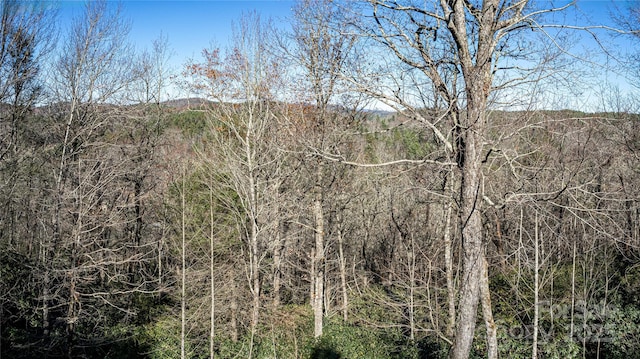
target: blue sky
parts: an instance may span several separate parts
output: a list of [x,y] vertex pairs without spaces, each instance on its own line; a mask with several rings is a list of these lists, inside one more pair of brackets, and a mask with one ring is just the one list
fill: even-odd
[[[212,42],[217,46],[223,47],[230,41],[232,22],[237,21],[243,12],[257,11],[263,19],[272,18],[276,23],[285,21],[291,14],[291,9],[294,4],[294,0],[232,0],[121,0],[125,16],[131,23],[130,40],[138,50],[151,46],[152,41],[162,34],[167,37],[173,54],[170,65],[178,72],[190,57],[198,59],[202,50],[209,47]],[[589,19],[590,25],[611,24],[611,10],[614,3],[623,9],[635,1],[585,0],[578,0],[577,13],[569,12],[562,14],[564,21],[576,25],[585,25],[584,20]],[[71,14],[81,12],[84,2],[80,0],[62,0],[60,21],[69,21]],[[635,51],[635,45],[626,37],[613,38],[607,35],[603,37],[607,43],[615,42],[621,50]],[[593,46],[593,39],[588,36],[582,36],[578,46]],[[619,83],[619,74],[607,73],[606,78],[610,78]],[[555,0],[554,4],[567,4],[569,0]],[[533,0],[543,2],[547,7],[550,0]],[[115,6],[119,1],[109,0]]]
[[[263,19],[271,18],[275,21],[282,20],[289,16],[293,1],[277,0],[245,1],[213,0],[122,0],[124,17],[131,22],[130,40],[138,50],[150,48],[153,41],[161,35],[166,36],[173,54],[172,63],[178,67],[185,63],[188,58],[197,58],[203,49],[208,47],[213,42],[218,46],[223,47],[228,43],[231,35],[232,24],[239,19],[243,12],[257,11]],[[80,14],[83,9],[84,1],[63,1],[60,10],[60,20],[67,23],[74,14]],[[115,6],[118,1],[109,1]]]
[[264,1],[217,1],[213,0],[189,1],[128,1],[124,1],[125,13],[132,21],[131,37],[138,47],[150,43],[162,33],[166,35],[177,57],[183,59],[199,55],[202,49],[208,47],[211,41],[222,46],[227,43],[231,34],[231,26],[233,22],[238,20],[243,12],[256,11],[264,18],[281,19],[289,15],[293,2],[272,0]]
[[[167,36],[174,53],[174,63],[181,63],[189,57],[197,57],[202,49],[208,47],[213,40],[220,47],[227,43],[231,32],[231,24],[240,17],[241,13],[255,10],[265,19],[270,17],[275,20],[288,18],[295,1],[289,0],[232,0],[121,0],[124,7],[124,14],[132,23],[130,38],[138,49],[150,46],[151,42],[161,34]],[[583,0],[578,2],[579,9],[595,22],[609,23],[609,7],[614,2],[607,0]],[[72,1],[63,1],[62,19],[68,19],[70,14],[82,10],[83,2],[78,0]],[[615,1],[624,7],[625,1]],[[112,1],[113,5],[118,2]]]

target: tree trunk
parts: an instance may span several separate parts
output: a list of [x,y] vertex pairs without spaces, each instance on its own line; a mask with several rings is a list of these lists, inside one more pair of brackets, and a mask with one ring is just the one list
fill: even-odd
[[[480,297],[480,289],[483,264],[485,260],[484,245],[482,235],[482,227],[481,214],[477,207],[482,199],[480,188],[482,175],[481,170],[481,157],[482,139],[480,131],[484,128],[484,111],[486,99],[478,98],[478,91],[477,86],[483,86],[481,84],[468,85],[472,87],[468,92],[469,99],[467,125],[473,124],[473,128],[468,128],[465,132],[461,171],[462,177],[460,216],[462,230],[463,262],[461,288],[455,339],[451,354],[451,358],[459,359],[468,358],[473,340],[477,316],[477,309]],[[466,76],[467,81],[473,80]]]
[[411,248],[408,254],[410,283],[409,284],[409,313],[410,339],[413,343],[415,340],[415,333],[416,329],[415,322],[415,288],[416,282],[415,278],[416,274],[415,247],[414,238],[411,234]]
[[[453,248],[451,233],[451,220],[453,208],[453,197],[447,201],[446,208],[444,235],[444,244],[445,268],[447,287],[448,315],[448,321],[446,329],[446,335],[451,338],[454,334],[456,315],[455,294],[456,290],[454,282],[454,275],[452,254]],[[454,184],[453,175],[450,175],[450,194],[453,195],[454,191]]]
[[317,164],[316,173],[316,180],[314,198],[314,207],[313,207],[315,223],[315,256],[314,261],[315,275],[314,284],[315,282],[313,307],[314,317],[314,338],[322,337],[323,329],[324,271],[324,225],[323,206],[322,168],[320,159]]
[[574,324],[574,317],[576,301],[576,258],[577,242],[575,239],[573,244],[572,261],[571,284],[571,303],[570,328],[569,339],[574,341],[574,333],[575,329]]
[[282,274],[281,270],[282,264],[282,255],[285,243],[281,231],[281,213],[280,204],[281,200],[280,195],[280,183],[274,188],[275,204],[274,214],[276,217],[276,222],[274,238],[273,261],[273,308],[276,309],[280,306],[281,302],[281,294],[280,294]]
[[534,239],[534,307],[533,330],[532,359],[537,359],[538,342],[539,320],[539,239],[538,216],[536,212],[535,218]]
[[181,359],[185,359],[186,357],[185,349],[186,333],[186,266],[186,192],[186,183],[185,185],[186,170],[183,168],[182,181],[181,206],[182,206],[181,229],[181,265],[180,269],[181,287],[181,332],[180,341]]
[[69,301],[67,311],[67,324],[66,328],[67,342],[67,352],[68,358],[73,358],[73,349],[75,345],[75,335],[76,324],[79,319],[79,294],[77,289],[80,266],[79,251],[81,250],[82,240],[84,212],[83,203],[83,192],[81,186],[80,172],[81,174],[80,162],[78,162],[78,187],[75,191],[76,195],[75,202],[75,219],[74,228],[72,234],[73,239],[70,256],[69,282]]
[[232,270],[230,272],[232,277],[231,280],[231,291],[230,316],[231,338],[232,342],[236,343],[239,339],[238,324],[238,300],[237,285],[235,275]]
[[257,332],[259,318],[260,304],[260,293],[259,258],[258,233],[257,212],[256,200],[257,198],[254,178],[252,172],[250,172],[250,179],[251,201],[252,205],[250,222],[251,220],[250,247],[250,264],[252,303],[251,328],[251,342],[249,350],[249,358],[252,357],[255,336]]
[[[50,288],[49,288],[51,280],[50,279],[50,275],[49,268],[45,267],[43,282],[43,317],[42,322],[43,334],[47,340],[50,333],[49,303],[50,297]],[[48,264],[45,260],[45,265],[49,265]]]
[[[158,240],[157,266],[158,278],[158,286],[162,288],[163,280],[163,252],[163,244],[166,232],[167,232],[167,226],[166,221],[162,225],[161,234]],[[167,218],[166,209],[164,215],[163,213],[163,218]]]
[[252,112],[248,114],[247,131],[244,138],[244,152],[247,169],[249,200],[247,211],[250,223],[249,243],[250,257],[250,285],[252,296],[251,335],[251,344],[249,350],[249,357],[251,357],[253,352],[253,341],[256,334],[259,319],[260,303],[260,295],[259,250],[258,205],[258,185],[256,179],[255,153],[251,136],[257,131]]
[[497,328],[492,313],[492,306],[491,302],[488,272],[488,264],[486,256],[483,261],[480,289],[481,297],[481,302],[483,311],[483,315],[487,332],[487,355],[489,359],[498,359]]
[[209,189],[210,201],[210,234],[210,261],[209,266],[210,274],[210,324],[209,343],[210,359],[214,359],[215,339],[215,285],[214,270],[215,266],[214,243],[214,207],[213,188],[213,184],[211,184]]
[[344,245],[343,243],[344,239],[342,233],[341,222],[338,229],[338,245],[339,255],[340,277],[341,282],[342,302],[342,308],[343,320],[346,322],[348,319],[348,294],[347,290],[346,269],[346,260],[344,254]]
[[316,274],[316,265],[315,261],[316,257],[315,250],[315,246],[311,248],[310,261],[310,267],[311,265],[309,277],[310,281],[309,294],[309,301],[312,311],[315,307]]

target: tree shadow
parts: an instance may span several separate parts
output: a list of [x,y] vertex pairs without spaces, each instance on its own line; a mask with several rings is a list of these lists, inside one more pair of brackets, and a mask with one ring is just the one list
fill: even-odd
[[312,353],[311,358],[314,359],[341,359],[341,356],[335,349],[331,348],[315,348]]

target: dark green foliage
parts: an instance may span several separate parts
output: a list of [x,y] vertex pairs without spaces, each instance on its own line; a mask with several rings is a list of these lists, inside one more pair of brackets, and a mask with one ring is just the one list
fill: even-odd
[[[254,339],[253,358],[270,358],[274,357],[315,359],[348,358],[360,359],[391,358],[403,359],[413,358],[417,359],[438,357],[438,355],[446,352],[446,346],[436,339],[427,336],[418,343],[408,342],[397,329],[377,329],[353,323],[347,323],[337,318],[327,318],[323,336],[315,341],[312,337],[313,331],[313,318],[308,306],[285,306],[269,318],[260,330],[260,335]],[[146,338],[154,342],[150,350],[150,357],[155,358],[170,358],[179,355],[179,330],[179,322],[167,319],[158,322],[147,331]],[[216,338],[216,358],[248,357],[251,338],[248,334],[235,343],[223,335]],[[194,358],[208,357],[208,352],[191,347],[190,352]]]
[[37,293],[36,282],[32,270],[34,264],[27,258],[3,245],[0,249],[0,309],[2,353],[11,356],[20,357],[25,348],[35,349],[36,341],[40,341],[42,337],[42,332],[38,327],[38,317],[36,312],[30,310],[38,305],[35,300]]
[[186,110],[188,111],[181,111],[171,116],[170,121],[171,124],[181,130],[185,136],[190,137],[201,136],[206,132],[207,128],[207,116],[206,112],[202,111]]
[[347,358],[362,359],[369,358],[373,359],[378,358],[389,358],[393,348],[391,347],[392,343],[387,343],[382,340],[378,332],[369,328],[342,322],[338,320],[330,320],[325,325],[324,334],[313,347],[312,358],[322,358],[324,357],[320,355],[327,355],[324,358]]
[[417,160],[424,159],[433,150],[433,146],[426,137],[426,135],[422,130],[407,128],[395,128],[392,132],[392,136],[388,141],[388,145],[401,146],[401,150],[399,152],[404,154],[407,159]]

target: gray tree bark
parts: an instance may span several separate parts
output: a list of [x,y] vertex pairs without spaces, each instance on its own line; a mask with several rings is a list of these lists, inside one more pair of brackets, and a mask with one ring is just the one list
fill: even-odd
[[314,296],[313,300],[314,326],[314,337],[317,338],[323,335],[324,297],[324,254],[325,250],[324,245],[324,224],[323,201],[324,194],[323,185],[323,172],[322,160],[318,159],[316,173],[316,181],[314,189],[314,198],[313,209],[315,225],[315,256],[313,259],[314,264],[313,267],[315,271],[312,275],[314,279]]

